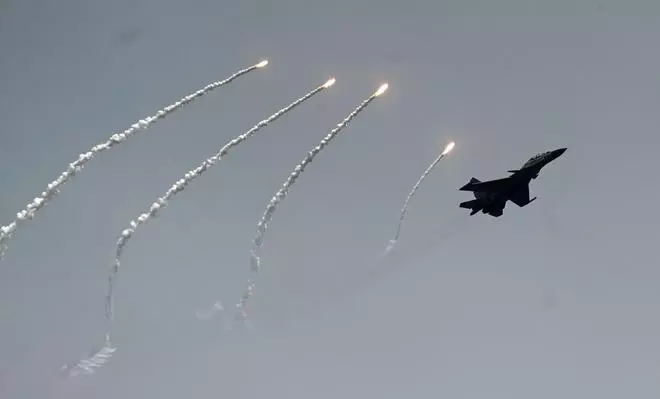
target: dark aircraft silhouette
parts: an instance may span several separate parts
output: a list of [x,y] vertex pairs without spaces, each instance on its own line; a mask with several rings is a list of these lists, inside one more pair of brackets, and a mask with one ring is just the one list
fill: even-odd
[[463,191],[472,191],[476,199],[460,203],[461,208],[471,209],[470,215],[474,215],[480,211],[485,214],[488,214],[494,217],[498,217],[502,215],[507,201],[511,201],[520,207],[524,207],[536,199],[536,197],[529,199],[529,184],[532,179],[536,179],[541,169],[564,153],[567,148],[561,148],[556,150],[540,153],[529,159],[520,169],[507,171],[512,174],[505,178],[482,182],[477,179],[472,177],[468,183],[459,189]]

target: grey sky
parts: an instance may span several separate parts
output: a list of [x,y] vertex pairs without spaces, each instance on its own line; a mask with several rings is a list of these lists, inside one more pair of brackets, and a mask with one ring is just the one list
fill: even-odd
[[[214,397],[345,398],[657,398],[660,393],[660,344],[657,206],[657,128],[660,124],[660,3],[653,1],[483,1],[337,2],[73,1],[0,1],[0,185],[0,223],[6,223],[83,151],[195,89],[268,57],[270,64],[192,104],[94,160],[34,220],[18,231],[0,268],[0,398],[210,398]],[[101,343],[104,332],[103,302],[117,234],[182,175],[234,137],[334,75],[337,83],[230,152],[227,157],[173,200],[160,216],[141,228],[126,248],[118,285],[115,328],[116,357],[94,375],[61,381],[56,370]],[[265,206],[295,165],[327,132],[385,80],[391,87],[318,156],[280,206],[265,237],[261,273],[250,309],[254,333],[222,333],[219,321],[199,322],[194,313],[218,300],[234,304],[248,276],[250,243]],[[470,195],[456,190],[471,178],[498,178],[538,152],[568,146],[568,152],[544,169],[530,189],[539,199],[526,208],[508,207],[503,217],[470,216],[457,205]],[[417,178],[451,138],[458,145],[425,182],[413,200],[396,251],[377,274],[367,268],[394,233],[400,207]]]

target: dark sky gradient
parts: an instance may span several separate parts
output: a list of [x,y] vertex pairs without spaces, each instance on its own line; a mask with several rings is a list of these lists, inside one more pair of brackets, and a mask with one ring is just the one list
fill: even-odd
[[[18,230],[0,267],[0,398],[301,398],[648,399],[660,396],[660,287],[657,172],[660,117],[660,4],[656,1],[475,1],[266,1],[75,0],[50,1],[0,0],[0,223],[5,224],[80,154],[187,93],[268,57],[270,65],[212,93],[90,162],[35,219]],[[57,370],[103,341],[106,282],[118,234],[181,176],[234,137],[334,75],[338,83],[256,134],[171,201],[161,215],[140,228],[126,249],[118,286],[114,338],[118,351],[114,359],[92,376],[61,380]],[[250,307],[254,332],[223,332],[219,318],[203,323],[194,314],[220,300],[230,307],[239,297],[248,274],[251,240],[268,201],[300,160],[321,138],[385,80],[390,89],[355,120],[310,165],[276,213],[263,241],[263,269]],[[471,194],[456,190],[473,176],[482,180],[501,177],[538,152],[562,147],[569,151],[544,169],[530,190],[539,199],[525,209],[508,206],[503,217],[473,216],[457,205]],[[458,146],[427,179],[413,200],[397,247],[390,258],[375,271],[372,262],[394,233],[400,208],[414,182],[450,139]]]

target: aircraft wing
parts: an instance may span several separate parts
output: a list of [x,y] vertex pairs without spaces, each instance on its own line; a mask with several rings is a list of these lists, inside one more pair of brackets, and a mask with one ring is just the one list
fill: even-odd
[[505,178],[499,179],[483,182],[473,183],[468,183],[458,190],[465,191],[481,192],[494,193],[504,193],[509,187],[511,181],[509,177]]
[[514,203],[520,207],[527,205],[530,201],[529,192],[529,186],[530,185],[526,184],[521,187],[514,193],[509,197],[509,200]]

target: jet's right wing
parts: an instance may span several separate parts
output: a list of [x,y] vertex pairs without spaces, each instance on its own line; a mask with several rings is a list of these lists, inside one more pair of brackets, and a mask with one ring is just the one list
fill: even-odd
[[458,190],[465,191],[481,192],[494,193],[503,193],[508,190],[511,180],[508,176],[507,178],[498,179],[484,182],[472,183],[471,181]]
[[520,187],[517,191],[510,196],[508,199],[520,207],[524,206],[531,202],[530,199],[529,186],[530,185],[526,184]]

